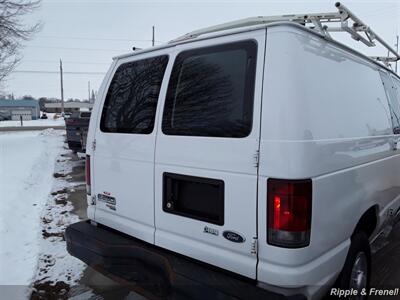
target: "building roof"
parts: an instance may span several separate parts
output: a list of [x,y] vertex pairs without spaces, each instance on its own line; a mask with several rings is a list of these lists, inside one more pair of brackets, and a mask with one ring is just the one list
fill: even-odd
[[[90,108],[94,105],[92,103],[84,102],[64,102],[64,108]],[[54,102],[52,103],[45,103],[45,108],[61,108],[61,102]]]
[[0,99],[0,107],[30,107],[37,108],[39,105],[38,101],[33,99],[25,100],[10,100]]

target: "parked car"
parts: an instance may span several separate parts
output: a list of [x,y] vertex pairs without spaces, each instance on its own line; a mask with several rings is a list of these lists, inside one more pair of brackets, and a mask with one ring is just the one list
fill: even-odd
[[72,151],[77,152],[85,152],[86,143],[86,139],[89,123],[91,112],[81,111],[83,112],[76,112],[72,113],[70,117],[65,118],[67,138],[68,146]]
[[[400,78],[387,67],[315,31],[293,22],[260,22],[253,26],[235,25],[195,32],[165,45],[117,57],[106,75],[94,107],[89,129],[86,162],[88,221],[71,225],[66,232],[68,251],[88,264],[146,287],[160,297],[171,296],[171,286],[179,292],[188,285],[187,296],[200,292],[194,287],[202,286],[210,299],[222,294],[245,299],[279,299],[284,297],[319,299],[334,285],[340,289],[367,289],[371,271],[371,243],[398,218],[400,203],[400,105]],[[186,284],[190,279],[199,285]]]
[[39,118],[42,119],[48,119],[48,117],[46,113],[42,113],[41,117]]

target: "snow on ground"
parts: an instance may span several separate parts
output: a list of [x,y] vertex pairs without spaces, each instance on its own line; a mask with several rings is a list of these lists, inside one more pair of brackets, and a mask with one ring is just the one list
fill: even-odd
[[84,185],[84,182],[72,182],[70,174],[73,167],[83,163],[83,161],[72,161],[68,154],[72,151],[64,149],[56,162],[54,175],[58,178],[53,183],[52,191],[49,196],[41,217],[42,231],[41,248],[37,273],[35,279],[35,286],[39,285],[42,283],[48,283],[52,285],[63,282],[63,284],[72,285],[77,283],[81,277],[82,273],[86,266],[84,263],[68,254],[66,248],[66,243],[64,239],[64,233],[67,226],[80,220],[78,216],[73,211],[74,208],[68,198],[68,193],[75,192],[75,187]]
[[[65,126],[65,122],[63,118],[59,117],[60,118],[55,118],[55,114],[47,113],[48,119],[29,120],[23,121],[23,125],[24,127],[45,126]],[[14,121],[8,120],[10,121],[0,121],[0,127],[20,127],[20,121]]]
[[27,287],[19,290],[15,298],[21,298],[29,292],[28,286],[31,282],[36,270],[39,256],[40,242],[39,236],[41,232],[40,218],[55,180],[53,175],[56,157],[60,152],[63,145],[63,132],[49,129],[41,132],[26,131],[22,132],[8,132],[0,133],[0,265],[0,285],[19,285]]

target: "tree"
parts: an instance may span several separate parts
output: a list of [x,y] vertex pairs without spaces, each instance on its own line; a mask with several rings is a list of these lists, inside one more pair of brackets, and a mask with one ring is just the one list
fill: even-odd
[[23,18],[28,14],[39,7],[40,0],[0,0],[0,83],[4,80],[9,73],[13,70],[21,59],[20,50],[22,42],[30,39],[33,35],[35,33],[40,30],[41,24],[37,23],[31,26],[27,26],[23,24]]
[[39,101],[39,106],[41,111],[45,111],[45,103],[47,103],[48,99],[45,97],[41,97],[37,100]]

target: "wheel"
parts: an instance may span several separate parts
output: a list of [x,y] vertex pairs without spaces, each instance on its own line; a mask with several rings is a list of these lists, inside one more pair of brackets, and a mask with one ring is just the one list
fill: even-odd
[[367,299],[367,296],[369,288],[371,271],[371,253],[369,241],[367,235],[363,232],[356,232],[351,239],[351,245],[342,271],[339,276],[335,285],[337,288],[345,290],[357,290],[358,292],[357,296],[350,297],[351,300]]

